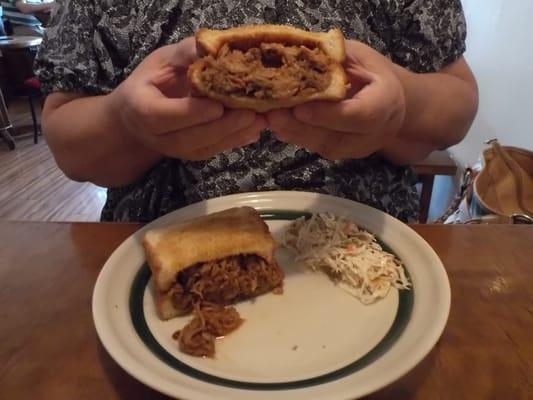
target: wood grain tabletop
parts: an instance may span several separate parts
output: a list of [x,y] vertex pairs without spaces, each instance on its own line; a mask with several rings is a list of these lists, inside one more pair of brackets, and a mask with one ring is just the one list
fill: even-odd
[[[130,399],[163,399],[167,398],[133,379],[110,358],[99,341],[92,321],[91,306],[92,291],[100,269],[117,246],[140,226],[135,224],[0,222],[0,399]],[[365,398],[369,400],[388,399],[503,399],[524,400],[533,398],[533,226],[466,226],[414,225],[414,229],[428,241],[442,259],[450,279],[452,291],[452,306],[448,324],[440,341],[425,359],[407,375],[388,387]]]

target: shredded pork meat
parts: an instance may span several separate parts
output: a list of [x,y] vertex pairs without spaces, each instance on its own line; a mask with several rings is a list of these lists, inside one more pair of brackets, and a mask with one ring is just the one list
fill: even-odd
[[171,297],[175,306],[185,311],[193,311],[194,317],[182,330],[175,333],[173,337],[178,340],[181,351],[194,356],[204,356],[213,357],[215,350],[215,339],[228,334],[239,327],[242,321],[235,308],[225,306],[247,298],[254,297],[272,290],[277,294],[282,293],[283,271],[276,262],[269,263],[260,257],[253,255],[239,255],[220,260],[197,264],[182,271],[178,274],[175,285],[171,290]]
[[222,47],[216,57],[208,56],[203,59],[201,78],[208,89],[220,94],[250,97],[260,99],[285,99],[297,96],[308,96],[326,89],[330,85],[331,77],[328,72],[331,61],[320,48],[310,49],[304,46],[287,46],[277,43],[263,43],[258,46],[245,50],[230,48],[227,44]]
[[195,356],[202,356],[213,357],[215,353],[215,339],[222,337],[230,333],[239,327],[243,321],[237,311],[234,307],[228,307],[206,302],[196,303],[194,307],[194,318],[181,330],[175,333],[173,337],[178,340],[180,350],[185,353]]
[[265,293],[282,285],[284,273],[276,262],[270,264],[260,257],[253,255],[239,255],[220,260],[203,263],[188,268],[178,274],[177,281],[172,289],[172,302],[180,309],[190,311],[195,301],[200,300],[211,302],[217,304],[226,305]]

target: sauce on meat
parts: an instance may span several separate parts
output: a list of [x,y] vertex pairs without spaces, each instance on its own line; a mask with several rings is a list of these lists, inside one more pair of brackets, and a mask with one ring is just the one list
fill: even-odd
[[277,43],[263,43],[258,46],[245,50],[231,47],[227,44],[222,47],[216,57],[208,56],[203,59],[201,78],[208,89],[220,94],[261,99],[286,99],[296,96],[308,96],[326,89],[330,85],[331,77],[329,72],[331,61],[320,48],[311,49],[304,46],[287,46]]

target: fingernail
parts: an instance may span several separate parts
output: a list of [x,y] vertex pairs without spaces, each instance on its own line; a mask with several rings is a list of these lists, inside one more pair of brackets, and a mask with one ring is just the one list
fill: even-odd
[[298,120],[303,121],[307,121],[311,119],[312,117],[312,113],[308,106],[298,106],[293,110],[294,115]]

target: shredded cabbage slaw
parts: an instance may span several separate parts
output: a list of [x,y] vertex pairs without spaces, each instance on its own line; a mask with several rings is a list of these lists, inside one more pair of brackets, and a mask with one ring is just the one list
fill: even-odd
[[402,289],[410,289],[410,284],[405,272],[403,264],[393,255],[383,250],[373,235],[359,227],[351,220],[328,213],[315,213],[308,219],[302,217],[295,220],[291,223],[285,233],[282,244],[291,251],[295,253],[295,260],[302,263],[313,270],[326,273],[342,288],[365,304],[371,304],[386,296],[391,288]]

